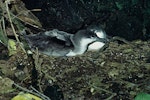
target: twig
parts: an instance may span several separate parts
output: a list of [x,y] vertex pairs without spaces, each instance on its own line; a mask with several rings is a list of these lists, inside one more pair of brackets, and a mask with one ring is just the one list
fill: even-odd
[[[0,20],[0,30],[1,28],[0,32],[1,31],[3,35],[2,34],[2,38],[4,38],[4,40],[2,42],[0,39],[0,43],[1,43],[6,46],[8,45],[8,39],[6,33],[5,26],[4,17],[2,15],[2,18]],[[1,24],[1,22],[2,22],[2,23]]]
[[92,85],[92,87],[94,87],[96,89],[101,90],[107,93],[114,94],[116,93],[113,93],[105,89]]
[[40,28],[38,27],[40,26],[34,25],[32,24],[26,21],[25,21],[17,16],[14,15],[14,14],[10,14],[13,16],[13,19],[16,18],[25,23],[35,28],[43,30]]
[[[41,65],[42,62],[40,58],[39,60],[39,55],[38,48],[36,48],[35,56],[34,61],[35,67],[39,74],[39,76],[40,78],[42,74]],[[39,90],[42,91],[42,89],[40,85],[40,83],[41,77],[38,82],[39,86]]]
[[20,42],[17,35],[14,27],[12,22],[10,14],[8,5],[8,1],[6,0],[5,2],[6,6],[6,10],[8,15],[8,18],[12,28],[13,32],[18,43],[20,43]]
[[123,42],[127,44],[130,44],[129,41],[128,41],[123,38],[116,36],[115,36],[109,41],[114,41],[118,40]]
[[47,99],[48,100],[50,100],[50,98],[40,92],[34,88],[35,87],[30,86],[31,89],[40,95],[42,96],[40,97],[43,97]]
[[111,94],[111,96],[103,100],[111,100],[115,95],[116,97],[116,93],[112,93],[112,92],[102,88],[95,86],[91,84],[88,85],[90,85],[94,88],[98,90],[104,91],[105,92]]
[[109,97],[103,100],[112,100],[112,98],[118,94],[115,93],[113,94]]
[[[39,97],[43,100],[52,100],[50,98],[41,93],[34,90],[33,92],[33,90],[29,90],[18,85],[19,84],[13,83],[13,85],[17,88],[21,89],[21,90],[26,92],[29,93],[30,93]],[[35,92],[34,93],[34,91],[35,91]],[[40,93],[40,94],[39,95],[39,93]]]
[[4,17],[2,17],[3,29],[4,35],[7,36],[6,33],[6,29],[5,24]]
[[5,2],[6,6],[6,9],[8,16],[9,21],[12,29],[15,37],[17,41],[19,44],[19,45],[24,52],[26,53],[25,49],[23,48],[21,44],[17,34],[16,33],[15,29],[13,25],[13,22],[12,22],[9,10],[8,3],[10,1],[6,0]]

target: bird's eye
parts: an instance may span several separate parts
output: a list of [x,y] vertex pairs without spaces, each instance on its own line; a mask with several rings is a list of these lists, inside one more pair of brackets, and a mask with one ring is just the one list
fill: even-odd
[[93,33],[90,37],[92,38],[96,36],[94,35]]

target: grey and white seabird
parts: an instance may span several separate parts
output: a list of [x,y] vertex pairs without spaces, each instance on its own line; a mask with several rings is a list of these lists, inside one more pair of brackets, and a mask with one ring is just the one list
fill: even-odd
[[[84,53],[88,50],[93,50],[102,48],[103,45],[104,47],[105,42],[107,42],[106,36],[105,32],[100,29],[101,30],[94,29],[90,29],[80,30],[76,33],[75,34],[71,34],[61,31],[54,29],[56,30],[47,31],[43,33],[34,34],[26,35],[25,36],[26,41],[27,39],[28,44],[32,50],[35,50],[35,48],[38,48],[39,52],[40,52],[47,55],[52,56],[73,56],[80,55]],[[95,47],[95,44],[97,48],[93,48]]]

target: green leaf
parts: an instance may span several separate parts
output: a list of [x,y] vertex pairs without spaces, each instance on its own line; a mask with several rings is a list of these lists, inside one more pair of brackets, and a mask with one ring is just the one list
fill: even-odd
[[145,93],[141,93],[137,95],[134,100],[150,100],[150,94]]
[[16,42],[14,40],[10,39],[8,41],[8,46],[9,56],[10,56],[17,53],[17,51]]

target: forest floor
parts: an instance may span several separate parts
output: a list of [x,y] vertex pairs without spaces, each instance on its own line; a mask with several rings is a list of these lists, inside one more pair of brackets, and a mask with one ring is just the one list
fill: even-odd
[[33,53],[33,55],[28,55],[18,48],[17,53],[9,57],[7,56],[8,54],[7,48],[1,45],[0,46],[0,90],[0,100],[9,100],[15,96],[21,91],[28,92],[21,89],[19,89],[14,86],[12,87],[14,83],[20,86],[29,90],[31,85],[39,91],[45,93],[45,95],[49,94],[49,97],[53,100],[60,100],[64,97],[64,100],[133,100],[138,93],[145,92],[147,93],[150,92],[150,41],[145,41],[138,40],[127,43],[119,43],[118,41],[110,42],[108,47],[104,50],[100,52],[88,52],[80,56],[72,57],[51,57],[44,55],[40,54],[37,52]]

